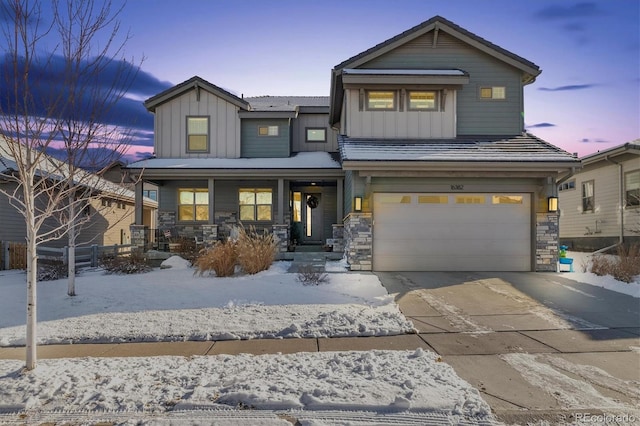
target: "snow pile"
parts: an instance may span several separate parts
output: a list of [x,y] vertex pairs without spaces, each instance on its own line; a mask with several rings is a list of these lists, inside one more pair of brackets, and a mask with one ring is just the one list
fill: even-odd
[[165,260],[161,263],[161,267],[166,268],[183,269],[187,269],[191,267],[190,261],[184,259],[179,256],[175,255]]
[[413,351],[334,352],[259,356],[248,355],[220,356],[125,358],[94,358],[41,360],[36,371],[21,373],[22,361],[0,361],[0,399],[6,406],[18,406],[30,410],[70,410],[77,409],[100,410],[142,410],[154,412],[176,409],[239,407],[273,410],[278,409],[403,411],[410,410],[435,412],[467,417],[490,416],[490,409],[477,390],[458,377],[449,365],[440,361],[436,354],[420,349]]

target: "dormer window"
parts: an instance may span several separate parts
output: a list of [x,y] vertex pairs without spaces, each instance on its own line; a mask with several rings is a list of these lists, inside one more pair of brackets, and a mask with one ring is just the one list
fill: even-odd
[[408,94],[408,110],[417,111],[434,111],[438,109],[438,91],[409,91]]
[[209,152],[209,117],[199,117],[191,116],[187,118],[187,152]]
[[258,131],[258,135],[261,136],[278,136],[279,134],[279,127],[277,126],[259,126]]
[[366,91],[366,104],[367,110],[382,111],[396,111],[396,91]]
[[494,86],[490,87],[480,87],[480,99],[489,99],[502,100],[506,98],[506,90],[504,86]]

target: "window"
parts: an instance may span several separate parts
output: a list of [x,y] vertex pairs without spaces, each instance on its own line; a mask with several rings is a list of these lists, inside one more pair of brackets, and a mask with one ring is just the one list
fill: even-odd
[[575,180],[572,180],[559,185],[558,189],[559,191],[574,190],[575,188]]
[[101,205],[104,207],[111,207],[112,205],[112,200],[105,198],[104,197],[101,201]]
[[523,204],[523,196],[519,195],[493,195],[492,198],[492,204]]
[[640,170],[630,172],[625,175],[625,207],[635,207],[640,206]]
[[438,93],[435,91],[410,91],[408,94],[408,110],[421,111],[438,110]]
[[455,200],[456,204],[485,204],[485,196],[481,195],[460,195],[455,197]]
[[423,196],[418,196],[418,203],[421,204],[448,204],[448,196],[444,195],[425,195]]
[[209,217],[209,196],[208,189],[192,188],[178,189],[178,221],[208,221]]
[[480,99],[506,99],[506,90],[504,86],[494,86],[492,87],[480,87]]
[[292,218],[293,222],[301,222],[301,203],[302,197],[301,192],[295,192],[293,193],[292,202],[292,213],[293,217]]
[[278,136],[279,134],[279,127],[277,126],[259,126],[258,129],[258,135],[261,136]]
[[327,141],[326,134],[326,128],[306,128],[306,142],[325,142]]
[[155,201],[157,201],[157,190],[143,190],[143,196],[151,199]]
[[582,182],[582,212],[594,212],[594,182],[592,181]]
[[209,134],[209,117],[187,117],[187,152],[208,152]]
[[411,204],[412,200],[410,195],[394,194],[381,194],[377,196],[380,203],[385,204]]
[[367,101],[366,99],[367,110],[390,110],[388,111],[396,110],[396,91],[367,91]]
[[239,189],[239,215],[241,221],[272,221],[272,189],[248,188]]

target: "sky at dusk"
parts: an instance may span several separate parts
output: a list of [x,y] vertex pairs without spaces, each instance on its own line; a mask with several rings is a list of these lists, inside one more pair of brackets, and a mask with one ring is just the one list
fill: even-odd
[[133,154],[152,151],[153,116],[140,103],[163,90],[197,75],[239,96],[280,95],[329,95],[330,71],[337,64],[438,14],[491,42],[537,64],[543,71],[534,83],[525,87],[525,121],[528,131],[559,147],[582,156],[640,138],[640,0],[594,0],[590,1],[544,0],[329,0],[322,1],[282,0],[212,1],[128,0],[120,17],[122,30],[131,32],[125,48],[127,58],[144,59],[139,77],[124,108],[137,118]]

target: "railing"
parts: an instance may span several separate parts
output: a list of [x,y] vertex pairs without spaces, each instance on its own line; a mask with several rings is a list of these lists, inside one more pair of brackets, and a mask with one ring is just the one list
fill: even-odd
[[[121,245],[104,246],[93,245],[89,246],[79,246],[75,248],[75,264],[77,268],[86,267],[98,267],[100,257],[107,255],[116,256],[125,256],[130,254],[133,246],[129,244]],[[20,243],[2,242],[3,254],[0,258],[2,269],[26,269],[26,244]],[[37,246],[37,256],[40,261],[47,261],[60,262],[65,265],[68,264],[69,252],[69,248],[66,246],[62,248],[56,248]]]

